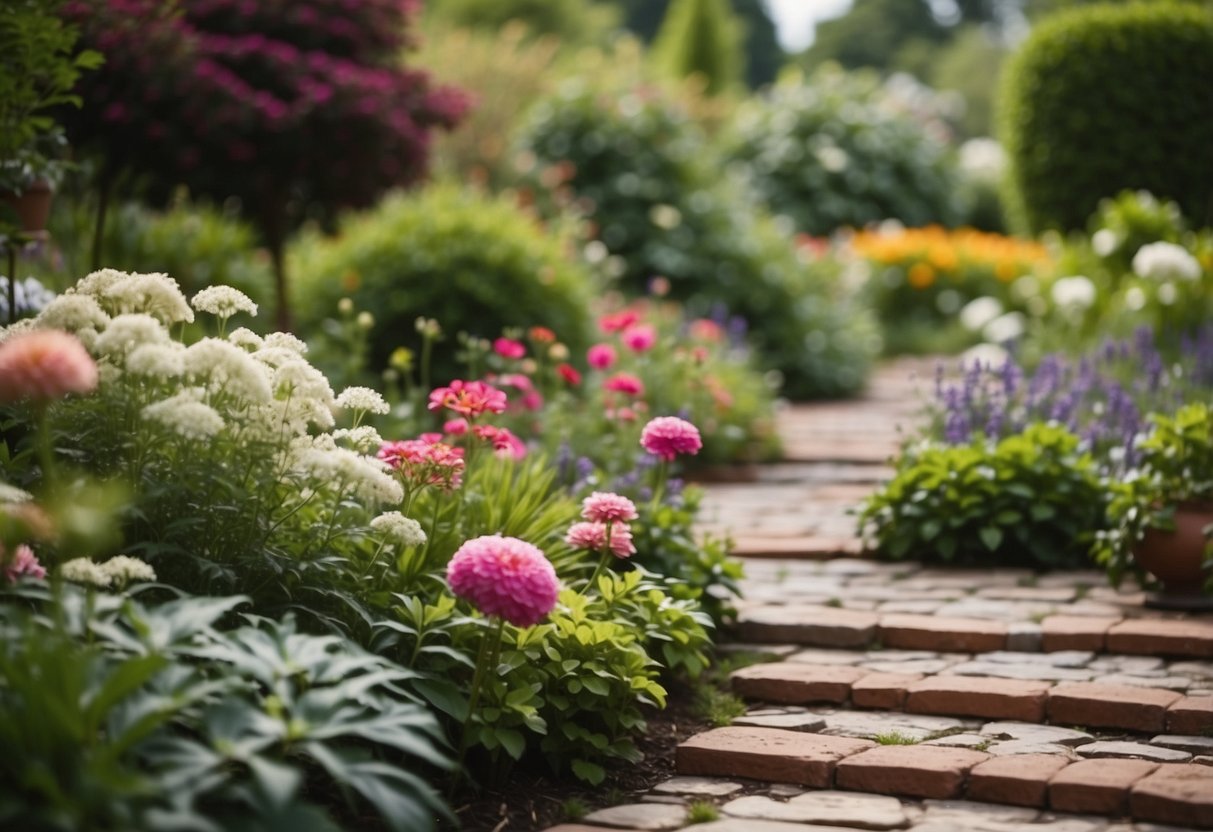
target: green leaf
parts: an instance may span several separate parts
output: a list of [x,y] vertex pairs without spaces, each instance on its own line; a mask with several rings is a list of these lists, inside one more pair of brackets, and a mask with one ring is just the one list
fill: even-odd
[[521,732],[514,729],[503,728],[497,730],[496,735],[501,745],[511,757],[516,760],[520,759],[524,752],[526,746],[525,739]]
[[605,769],[601,766],[591,762],[579,758],[572,761],[572,771],[577,778],[592,785],[599,785],[605,778]]
[[992,526],[983,526],[978,533],[980,538],[984,545],[991,551],[996,550],[1003,540],[1003,532],[999,529]]

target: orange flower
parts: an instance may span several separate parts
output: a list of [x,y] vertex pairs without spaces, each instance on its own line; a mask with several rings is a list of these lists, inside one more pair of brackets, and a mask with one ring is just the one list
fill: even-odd
[[931,266],[924,262],[917,262],[908,270],[908,280],[911,286],[916,289],[923,290],[933,285],[936,279],[936,275],[935,271]]

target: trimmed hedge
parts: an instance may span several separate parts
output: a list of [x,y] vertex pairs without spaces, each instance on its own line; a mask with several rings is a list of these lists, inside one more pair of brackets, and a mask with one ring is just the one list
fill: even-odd
[[1004,80],[999,117],[1000,131],[1010,162],[1008,202],[1016,222],[1031,233],[1049,228],[1082,229],[1101,199],[1127,189],[1143,189],[1178,202],[1185,215],[1204,225],[1213,224],[1213,41],[1213,15],[1198,6],[1168,2],[1098,5],[1062,12],[1041,23],[1010,62]]

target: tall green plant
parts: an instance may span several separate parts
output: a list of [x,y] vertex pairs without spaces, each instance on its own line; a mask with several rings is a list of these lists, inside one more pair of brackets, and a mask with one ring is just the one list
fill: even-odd
[[702,77],[707,95],[717,95],[736,85],[741,77],[744,57],[740,48],[739,25],[726,0],[674,0],[668,10],[653,46],[654,60],[659,67],[673,77],[682,79],[693,75]]

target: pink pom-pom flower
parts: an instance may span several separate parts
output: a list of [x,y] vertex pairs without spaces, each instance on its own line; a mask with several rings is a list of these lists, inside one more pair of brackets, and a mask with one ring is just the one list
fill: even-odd
[[555,606],[559,591],[559,583],[553,566],[539,548],[519,539],[498,534],[471,539],[462,544],[449,562],[446,579],[455,595],[468,600],[486,615],[499,617],[518,627],[532,626],[548,615]]
[[11,558],[5,564],[4,549],[0,545],[0,561],[3,565],[5,576],[10,583],[15,583],[20,577],[25,576],[41,579],[46,577],[46,569],[41,565],[33,551],[27,545],[18,545]]
[[607,369],[614,365],[617,359],[617,353],[614,347],[610,344],[600,343],[590,347],[587,353],[587,363],[591,368],[601,370]]
[[565,542],[574,548],[601,552],[607,544],[607,529],[610,529],[609,549],[617,558],[626,558],[636,552],[630,527],[627,523],[579,522],[571,526],[566,534]]
[[582,517],[592,522],[626,522],[637,518],[638,514],[634,503],[629,498],[610,492],[594,492],[583,500]]
[[622,332],[621,339],[628,348],[635,352],[644,352],[656,345],[657,335],[656,328],[649,324],[634,324]]
[[698,429],[688,421],[675,417],[665,416],[652,419],[642,430],[641,445],[648,452],[669,461],[682,454],[694,455],[703,447]]
[[94,361],[77,338],[65,332],[54,330],[35,330],[14,335],[0,345],[0,402],[13,402],[29,400],[39,404],[62,398],[71,393],[89,393],[97,387],[98,371]]

